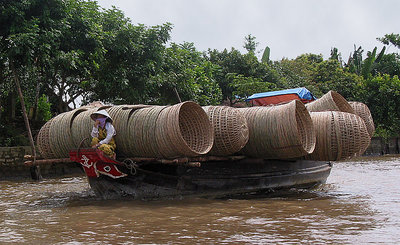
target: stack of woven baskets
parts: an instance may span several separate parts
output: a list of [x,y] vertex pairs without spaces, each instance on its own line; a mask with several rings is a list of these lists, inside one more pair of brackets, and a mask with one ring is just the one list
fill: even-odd
[[[374,129],[372,118],[368,108],[365,104],[358,102],[348,103],[338,92],[330,91],[319,99],[306,105],[307,108],[310,112],[316,134],[316,146],[314,152],[306,156],[306,159],[335,161],[344,159],[363,154],[369,145]],[[369,125],[369,131],[366,125]]]
[[281,159],[293,158],[303,156],[313,152],[315,145],[315,133],[310,115],[302,102],[296,100],[283,105],[267,107],[261,107],[241,108],[240,110],[246,117],[249,128],[249,141],[243,149],[243,154],[253,157]]
[[185,102],[170,106],[128,105],[93,107],[82,107],[69,112],[63,113],[53,118],[44,125],[38,134],[37,141],[39,151],[44,158],[66,158],[70,149],[81,147],[90,147],[89,137],[94,124],[89,115],[98,110],[105,109],[113,119],[113,124],[117,132],[115,137],[118,155],[128,157],[143,157],[169,159],[180,157],[192,157],[204,155],[229,156],[236,154],[241,154],[249,157],[271,159],[285,159],[302,157],[306,159],[335,161],[362,154],[368,146],[374,127],[371,115],[366,105],[359,102],[348,102],[338,93],[331,91],[319,99],[306,105],[296,100],[286,104],[267,107],[234,108],[225,106],[210,106],[202,107],[194,102]]
[[106,109],[110,115],[114,120],[113,124],[117,132],[116,138],[115,138],[119,154],[126,156],[165,158],[174,158],[182,156],[186,156],[190,157],[203,155],[209,152],[213,145],[214,138],[213,129],[205,112],[199,105],[193,102],[185,102],[172,106],[127,106],[127,105],[107,107],[87,107],[60,114],[49,121],[43,126],[38,135],[37,142],[39,151],[44,158],[61,158],[68,157],[70,149],[81,147],[90,147],[89,141],[84,139],[89,138],[93,125],[90,115],[97,110]]

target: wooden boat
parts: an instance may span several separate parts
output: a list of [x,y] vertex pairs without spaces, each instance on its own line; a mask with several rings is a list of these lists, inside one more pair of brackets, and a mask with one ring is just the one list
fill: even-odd
[[88,178],[90,186],[97,195],[105,199],[125,197],[140,199],[197,197],[217,198],[260,193],[292,188],[310,188],[325,182],[330,173],[332,166],[330,162],[303,160],[271,160],[247,158],[242,156],[183,158],[169,160],[145,158],[128,158],[121,160],[115,160],[108,157],[101,151],[97,149],[70,150],[70,160],[80,163],[83,167]]

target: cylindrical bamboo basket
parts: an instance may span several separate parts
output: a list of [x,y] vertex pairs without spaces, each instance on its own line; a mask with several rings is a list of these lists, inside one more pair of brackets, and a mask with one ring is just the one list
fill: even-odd
[[164,158],[172,158],[182,156],[194,157],[195,156],[207,154],[211,149],[213,145],[214,137],[213,129],[207,115],[203,109],[197,104],[195,102],[187,101],[163,109],[159,114],[156,123],[155,134],[159,151]]
[[340,111],[344,112],[353,113],[354,115],[354,111],[353,109],[344,97],[338,93],[334,91],[330,91],[324,95],[320,98],[310,103],[306,104],[306,106],[307,110],[311,112],[332,111]]
[[350,113],[333,111],[329,111],[325,112],[314,112],[310,113],[315,127],[317,143],[314,152],[307,156],[306,159],[325,161],[337,161],[363,154],[367,148],[370,142],[370,138],[364,122],[359,116]]
[[209,155],[224,156],[231,155],[241,150],[246,144],[248,140],[249,136],[249,131],[246,119],[242,113],[238,109],[226,106],[207,106],[203,108],[207,114],[212,125],[214,130],[214,143]]
[[[41,151],[47,151],[51,152],[52,157],[60,158],[64,158],[69,156],[69,150],[76,148],[76,146],[72,138],[71,126],[73,121],[75,117],[86,109],[75,109],[75,110],[63,113],[58,115],[52,119],[48,129],[44,127],[44,130],[48,130],[48,137],[49,147],[42,145],[39,146],[39,148],[42,148]],[[44,139],[43,138],[37,143],[42,144]],[[43,154],[46,155],[46,153]]]
[[359,102],[349,102],[349,103],[354,110],[355,114],[359,116],[363,119],[365,123],[370,137],[372,137],[375,131],[375,128],[372,116],[370,111],[367,105],[363,103]]
[[125,155],[125,152],[129,149],[127,145],[128,140],[127,140],[126,136],[128,131],[128,124],[127,126],[130,110],[125,108],[128,105],[120,105],[116,106],[113,106],[105,109],[113,120],[113,125],[116,131],[115,140],[116,146],[117,144],[118,153],[122,153],[122,155]]
[[52,150],[50,144],[50,136],[51,138],[50,130],[53,119],[51,119],[45,123],[40,130],[37,136],[37,142],[38,150],[41,156],[44,158],[50,159],[55,158],[55,155]]
[[[76,148],[82,143],[82,148],[86,148],[90,147],[91,140],[91,136],[90,134],[92,130],[94,123],[90,116],[92,113],[98,110],[98,108],[88,108],[87,110],[80,113],[76,116],[72,123],[71,130],[72,139]],[[88,140],[82,141],[87,138],[89,138]]]
[[124,141],[127,145],[127,150],[124,154],[131,156],[154,157],[161,157],[161,153],[160,153],[156,138],[156,123],[160,113],[166,107],[162,106],[155,106],[139,109],[131,109],[129,117],[127,127],[127,139]]
[[284,159],[300,157],[313,152],[315,145],[315,135],[311,118],[309,113],[302,102],[296,100],[283,105],[268,107],[239,108],[245,115],[249,129],[249,141],[242,150],[243,153],[251,157],[257,157],[273,159]]

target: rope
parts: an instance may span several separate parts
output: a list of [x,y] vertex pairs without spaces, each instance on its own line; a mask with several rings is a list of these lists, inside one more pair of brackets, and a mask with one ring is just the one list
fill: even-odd
[[[137,174],[137,170],[138,166],[134,161],[128,158],[126,159],[124,159],[123,162],[126,168],[130,170],[131,175],[133,175],[133,176]],[[134,169],[134,173],[133,171]]]

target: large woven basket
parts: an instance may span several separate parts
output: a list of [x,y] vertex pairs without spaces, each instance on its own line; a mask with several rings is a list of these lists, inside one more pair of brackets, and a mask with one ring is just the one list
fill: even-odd
[[222,156],[231,155],[241,150],[246,144],[248,140],[249,136],[249,132],[246,120],[242,112],[235,108],[224,106],[207,106],[203,108],[207,114],[212,125],[214,130],[214,143],[209,155],[213,155]]
[[[162,110],[167,107],[161,106],[155,106],[151,107],[137,109],[130,109],[125,141],[127,147],[125,152],[123,153],[129,156],[156,157],[162,157],[159,148],[156,137],[157,120]],[[175,143],[170,142],[171,145]]]
[[68,152],[72,149],[78,147],[74,143],[72,136],[71,126],[74,119],[78,115],[86,109],[77,109],[69,112],[62,113],[53,118],[50,129],[50,146],[56,158],[65,158],[69,156]]
[[330,91],[324,95],[320,98],[310,103],[306,104],[306,106],[307,110],[311,112],[332,111],[340,111],[345,112],[354,113],[353,109],[344,97],[338,93],[334,91]]
[[213,146],[214,137],[213,129],[206,113],[199,105],[193,102],[184,102],[176,105],[167,107],[140,105],[127,106],[87,107],[58,115],[45,124],[39,133],[38,140],[39,149],[42,155],[47,158],[61,158],[68,157],[68,153],[71,148],[76,148],[82,143],[81,147],[90,147],[90,140],[83,140],[91,137],[90,133],[93,127],[93,122],[90,116],[92,113],[100,109],[106,109],[113,119],[113,124],[117,132],[116,139],[117,148],[120,153],[126,156],[139,156],[148,157],[171,158],[186,156],[190,157],[207,154]]
[[349,103],[354,110],[355,114],[359,116],[363,119],[365,123],[370,137],[372,137],[375,131],[375,128],[372,116],[368,106],[363,103],[359,102],[349,102]]
[[55,155],[52,150],[50,144],[50,139],[51,135],[50,134],[50,130],[52,122],[53,119],[51,119],[45,123],[40,130],[37,136],[37,142],[38,150],[41,156],[44,158],[50,159],[55,158]]
[[[91,118],[90,115],[94,112],[98,110],[98,108],[87,108],[87,110],[78,114],[73,121],[71,127],[71,132],[72,138],[76,149],[81,143],[82,143],[81,147],[86,148],[90,147],[90,142],[91,136],[90,134],[92,130],[94,123]],[[88,140],[84,140],[88,138],[90,139]]]
[[[46,151],[51,152],[49,157],[64,158],[69,157],[69,150],[76,147],[73,141],[71,127],[73,119],[86,109],[76,109],[69,112],[62,113],[51,119],[51,123],[43,125],[43,134],[38,142],[39,146],[42,155],[47,155],[47,153],[42,153],[42,152]],[[43,137],[46,133],[48,136],[48,145],[43,144],[45,140]]]
[[302,102],[296,100],[283,105],[268,107],[239,108],[245,115],[249,129],[249,141],[242,150],[243,154],[253,157],[259,157],[273,159],[284,159],[300,157],[313,152],[315,145],[315,135],[311,118],[309,113]]
[[317,143],[314,152],[305,157],[308,159],[326,161],[337,161],[363,154],[367,148],[370,142],[370,138],[363,120],[359,116],[350,113],[333,111],[326,112],[312,112],[311,117],[313,121],[316,133]]
[[159,151],[164,158],[172,158],[182,156],[187,156],[191,157],[206,154],[210,151],[213,145],[214,137],[213,129],[207,115],[203,109],[197,104],[195,102],[187,101],[163,109],[159,114],[156,123],[155,133],[156,137],[156,141],[159,148]]
[[113,120],[113,125],[115,129],[116,133],[115,140],[116,146],[117,144],[118,153],[122,153],[122,155],[126,155],[125,153],[129,148],[127,143],[129,139],[127,139],[128,125],[127,126],[130,110],[125,108],[128,105],[119,105],[117,106],[113,106],[106,109],[106,110],[109,114]]

